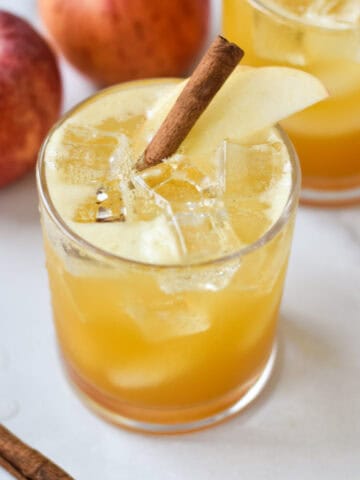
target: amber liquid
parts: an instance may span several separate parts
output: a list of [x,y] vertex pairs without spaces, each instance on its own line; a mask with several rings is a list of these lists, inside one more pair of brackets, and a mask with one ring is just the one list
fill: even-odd
[[[218,291],[192,291],[169,295],[161,291],[154,276],[130,270],[122,275],[109,277],[101,273],[101,268],[95,275],[77,276],[67,272],[63,259],[47,244],[47,261],[55,321],[62,353],[71,375],[80,388],[97,402],[116,413],[132,417],[139,421],[166,422],[192,421],[220,410],[245,393],[257,379],[268,361],[273,346],[286,266],[287,255],[283,257],[273,285],[268,288],[265,270],[264,285],[255,286],[251,273],[252,262],[257,269],[258,255],[250,258],[225,289]],[[209,324],[206,330],[191,335],[175,336],[168,335],[165,316],[178,318],[185,309],[197,315],[199,311],[208,318]],[[144,333],[129,315],[131,304],[143,306],[148,333]],[[287,240],[280,236],[262,254],[272,255],[276,249],[287,248],[291,232],[290,226]],[[272,278],[274,265],[271,261],[268,267]]]

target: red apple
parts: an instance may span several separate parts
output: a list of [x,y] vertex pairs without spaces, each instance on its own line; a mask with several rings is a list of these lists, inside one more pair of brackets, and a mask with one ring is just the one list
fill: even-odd
[[0,10],[0,187],[10,183],[34,166],[40,145],[51,126],[58,117],[61,103],[61,80],[56,60],[48,45],[28,23],[13,14]]
[[209,0],[38,0],[41,15],[56,44],[71,63],[100,84],[107,85],[131,79],[165,76],[180,76],[187,72],[201,51],[208,32],[209,14]]

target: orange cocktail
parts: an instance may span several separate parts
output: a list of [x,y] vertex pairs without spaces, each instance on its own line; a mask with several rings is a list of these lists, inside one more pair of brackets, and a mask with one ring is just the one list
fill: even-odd
[[299,155],[303,173],[303,200],[323,204],[337,204],[351,202],[360,200],[360,3],[351,1],[341,0],[335,2],[326,0],[322,2],[311,0],[223,0],[223,28],[226,36],[242,45],[246,52],[244,62],[256,66],[275,64],[300,68],[315,75],[322,80],[329,91],[331,97],[326,101],[290,118],[283,123]]
[[[276,326],[291,242],[300,182],[295,152],[282,131],[271,123],[325,97],[326,93],[319,81],[306,74],[287,69],[257,69],[237,67],[182,143],[180,149],[162,163],[139,172],[133,166],[187,81],[177,80],[148,80],[119,85],[95,95],[74,109],[53,129],[40,155],[38,180],[44,237],[54,316],[61,353],[69,376],[90,405],[107,418],[124,426],[152,432],[175,432],[204,427],[235,413],[256,397],[269,376],[274,359]],[[293,91],[290,102],[284,91]],[[271,96],[276,92],[276,108]]]

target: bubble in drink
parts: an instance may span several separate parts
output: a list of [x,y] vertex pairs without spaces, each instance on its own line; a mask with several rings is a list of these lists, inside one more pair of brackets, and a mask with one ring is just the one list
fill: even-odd
[[96,199],[97,203],[101,203],[108,199],[108,195],[104,187],[100,187],[96,192]]

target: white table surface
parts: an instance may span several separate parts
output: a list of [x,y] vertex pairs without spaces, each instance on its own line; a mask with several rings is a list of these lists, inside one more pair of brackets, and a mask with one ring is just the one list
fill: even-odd
[[[261,398],[247,411],[229,422],[203,432],[175,437],[153,437],[130,433],[104,423],[85,408],[74,394],[63,376],[56,353],[38,214],[34,175],[30,174],[17,183],[0,191],[0,420],[23,439],[49,456],[78,480],[108,480],[129,479],[169,480],[308,479],[360,479],[360,208],[329,210],[300,208],[279,328],[279,354],[274,374]],[[63,62],[66,109],[92,92],[94,87]],[[41,28],[33,0],[0,0],[0,7],[19,13]],[[0,469],[0,480],[9,480],[9,475]],[[215,17],[213,31],[217,29],[218,21]],[[217,13],[220,0],[215,0]]]

